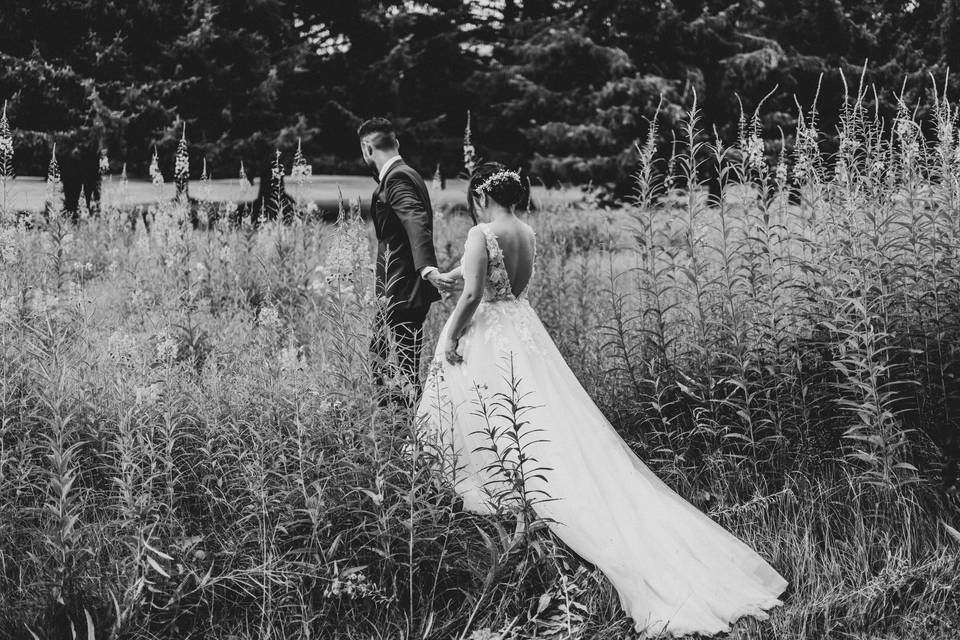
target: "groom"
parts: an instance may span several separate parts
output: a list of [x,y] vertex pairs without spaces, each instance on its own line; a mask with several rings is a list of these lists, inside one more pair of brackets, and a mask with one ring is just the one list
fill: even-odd
[[[358,131],[363,160],[376,171],[378,185],[372,196],[371,215],[378,242],[376,269],[376,291],[378,298],[386,298],[386,307],[379,312],[375,324],[372,344],[374,381],[379,386],[391,386],[383,400],[412,408],[420,394],[419,371],[423,324],[431,304],[441,298],[441,293],[452,290],[455,281],[439,272],[433,241],[433,213],[427,188],[419,173],[406,164],[400,156],[396,132],[391,123],[383,118],[373,118],[362,123]],[[390,362],[395,353],[395,363]]]

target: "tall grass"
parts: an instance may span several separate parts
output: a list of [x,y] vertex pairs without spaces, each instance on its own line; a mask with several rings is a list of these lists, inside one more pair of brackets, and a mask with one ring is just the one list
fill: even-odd
[[[290,223],[192,228],[180,202],[149,207],[150,232],[115,205],[76,225],[50,210],[28,226],[8,223],[0,231],[0,637],[36,637],[441,638],[622,638],[630,629],[610,585],[531,520],[531,503],[522,499],[496,517],[467,514],[435,471],[437,452],[422,444],[408,412],[380,406],[369,368],[370,325],[376,308],[366,226],[348,206],[336,226],[293,215]],[[816,110],[804,110],[791,144],[764,150],[757,113],[744,115],[740,138],[729,146],[700,128],[696,107],[690,110],[670,159],[656,158],[656,131],[641,145],[636,202],[621,212],[569,207],[532,212],[540,260],[530,297],[573,369],[627,441],[669,484],[767,557],[791,582],[786,605],[770,622],[738,624],[736,637],[952,637],[958,624],[958,542],[949,534],[960,522],[947,464],[960,455],[957,421],[960,158],[955,109],[939,89],[932,112],[936,140],[928,144],[906,104],[890,126],[876,119],[869,87],[851,89],[836,154],[821,154]],[[469,221],[446,215],[437,221],[437,244],[443,265],[457,260]],[[502,397],[499,411],[521,448],[522,399]],[[530,472],[507,460],[510,506]],[[428,319],[428,344],[451,306],[447,300]],[[707,164],[721,177],[720,197],[706,195]]]

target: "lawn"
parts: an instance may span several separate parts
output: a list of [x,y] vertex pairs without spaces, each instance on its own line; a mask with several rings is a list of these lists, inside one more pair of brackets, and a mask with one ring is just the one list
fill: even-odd
[[[348,203],[360,198],[366,207],[376,184],[372,177],[360,176],[324,176],[316,175],[305,178],[302,185],[289,178],[287,184],[287,192],[296,199],[306,202],[314,202],[322,209],[337,210],[341,196]],[[108,176],[104,181],[102,198],[106,207],[124,207],[173,199],[176,186],[171,182],[158,186],[143,180],[129,180],[125,186],[118,176]],[[205,183],[195,181],[190,184],[190,195],[201,200],[220,202],[254,200],[257,195],[257,184],[242,189],[238,179],[215,179]],[[44,207],[47,191],[44,178],[27,176],[14,179],[7,186],[7,208],[13,210],[38,211]],[[535,186],[532,192],[535,203],[543,207],[574,202],[582,199],[582,191],[575,188],[551,189]],[[436,206],[465,206],[466,181],[462,180],[447,180],[443,190],[430,188]]]

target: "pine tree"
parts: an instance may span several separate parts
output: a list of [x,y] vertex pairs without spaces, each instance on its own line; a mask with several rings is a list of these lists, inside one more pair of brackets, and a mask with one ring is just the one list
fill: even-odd
[[940,18],[940,43],[942,60],[953,70],[960,72],[960,0],[944,0]]

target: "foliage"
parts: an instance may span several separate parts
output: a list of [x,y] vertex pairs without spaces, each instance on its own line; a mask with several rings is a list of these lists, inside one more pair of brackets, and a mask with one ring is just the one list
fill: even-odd
[[[623,638],[630,627],[604,578],[564,549],[535,519],[537,496],[518,496],[537,462],[503,468],[513,484],[497,517],[464,513],[437,469],[445,461],[422,441],[409,414],[380,406],[368,365],[369,321],[375,310],[365,223],[347,209],[336,227],[299,214],[287,223],[225,225],[235,211],[213,211],[207,229],[189,226],[185,205],[167,200],[145,210],[106,206],[101,216],[71,224],[54,210],[0,230],[0,630],[37,638],[174,636],[503,638],[518,637]],[[960,334],[956,110],[938,89],[930,123],[916,122],[906,102],[888,131],[865,104],[866,86],[853,86],[838,119],[841,152],[827,155],[817,142],[823,115],[803,110],[795,154],[770,169],[763,160],[759,115],[744,114],[735,149],[704,135],[698,109],[681,114],[676,153],[658,170],[656,129],[640,145],[634,206],[625,211],[568,208],[535,211],[539,261],[530,299],[576,374],[628,443],[671,486],[766,556],[791,583],[786,606],[767,624],[780,636],[837,635],[953,638],[958,623],[957,488],[948,463],[959,458],[956,383]],[[525,397],[515,391],[477,406],[511,430],[522,453]],[[454,263],[468,221],[449,215],[436,221],[441,263]],[[722,189],[709,199],[699,169],[713,161]],[[427,342],[434,340],[449,303],[431,313]],[[760,622],[738,624],[740,637],[770,635]],[[549,439],[549,425],[533,425],[532,437]],[[933,145],[922,136],[921,123],[938,132]]]
[[[459,142],[467,112],[472,110],[478,155],[523,167],[542,183],[592,183],[623,197],[639,161],[633,142],[643,138],[661,96],[659,149],[666,150],[681,130],[680,115],[697,100],[705,133],[716,129],[727,145],[735,140],[740,104],[752,112],[767,95],[761,129],[769,164],[792,139],[779,133],[796,125],[795,99],[809,105],[820,88],[821,134],[835,146],[843,80],[869,61],[865,82],[882,87],[905,87],[902,100],[913,105],[924,95],[928,71],[945,78],[947,67],[960,71],[956,53],[957,9],[954,0],[815,0],[730,3],[724,0],[675,0],[654,3],[629,0],[517,0],[468,3],[448,0],[324,3],[295,0],[261,0],[249,6],[210,0],[111,2],[7,2],[0,10],[0,92],[19,126],[16,163],[18,175],[43,174],[53,141],[64,157],[94,159],[103,147],[115,171],[125,162],[133,175],[145,176],[155,144],[163,157],[173,157],[183,122],[190,126],[190,155],[208,158],[212,177],[235,176],[242,160],[257,176],[271,163],[273,148],[290,149],[302,138],[302,153],[317,173],[363,173],[353,132],[362,118],[385,114],[401,125],[404,154],[421,170],[454,177],[464,171]],[[864,99],[891,124],[896,114],[898,93],[884,90]]]

